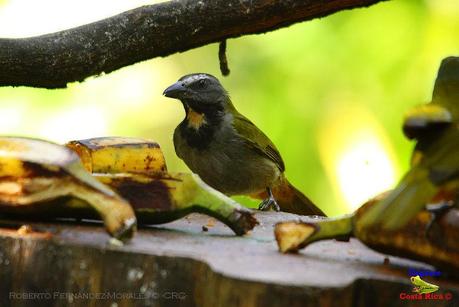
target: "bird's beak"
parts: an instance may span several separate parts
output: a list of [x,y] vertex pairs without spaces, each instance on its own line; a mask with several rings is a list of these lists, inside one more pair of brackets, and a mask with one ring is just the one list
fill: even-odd
[[165,90],[163,93],[164,96],[171,98],[175,98],[180,99],[180,98],[184,92],[185,93],[187,89],[186,88],[182,83],[183,82],[177,82],[165,89]]

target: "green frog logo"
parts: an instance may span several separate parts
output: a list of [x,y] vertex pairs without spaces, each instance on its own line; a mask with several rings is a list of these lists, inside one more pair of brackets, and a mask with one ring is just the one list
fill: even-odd
[[439,286],[432,284],[422,280],[419,275],[410,278],[411,282],[414,286],[413,290],[412,291],[416,293],[423,294],[431,293],[436,292],[439,288]]

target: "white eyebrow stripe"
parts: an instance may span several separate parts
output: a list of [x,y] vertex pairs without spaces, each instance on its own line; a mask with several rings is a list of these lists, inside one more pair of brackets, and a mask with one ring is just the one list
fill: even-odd
[[185,80],[184,78],[183,82],[189,84],[195,81],[202,79],[208,79],[209,77],[207,75],[203,74],[200,74],[196,75],[188,76]]

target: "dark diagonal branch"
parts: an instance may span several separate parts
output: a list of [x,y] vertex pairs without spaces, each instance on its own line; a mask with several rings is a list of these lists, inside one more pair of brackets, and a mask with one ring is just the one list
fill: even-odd
[[0,86],[29,86],[51,88],[65,87],[68,82],[81,81],[90,76],[106,73],[137,62],[160,56],[165,56],[229,38],[265,32],[288,26],[294,23],[328,15],[341,10],[367,6],[384,0],[184,0],[182,1],[170,1],[142,7],[93,23],[59,32],[36,37],[17,39],[0,39]]

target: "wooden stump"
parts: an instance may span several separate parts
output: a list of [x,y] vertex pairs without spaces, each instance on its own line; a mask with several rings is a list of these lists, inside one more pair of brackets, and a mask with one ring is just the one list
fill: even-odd
[[196,214],[172,223],[141,229],[133,239],[122,246],[109,244],[109,237],[101,226],[92,224],[56,223],[27,223],[32,226],[33,232],[17,232],[18,222],[2,220],[0,231],[0,306],[224,306],[433,306],[459,306],[459,283],[442,277],[438,279],[426,278],[440,287],[439,294],[451,293],[451,300],[400,300],[400,293],[412,294],[412,287],[409,280],[408,269],[433,269],[425,264],[380,254],[369,249],[356,240],[348,242],[327,241],[315,243],[296,255],[283,255],[279,253],[273,236],[273,225],[280,221],[298,219],[294,214],[260,212],[256,214],[261,223],[252,233],[243,237],[237,237],[225,226],[212,218]]

